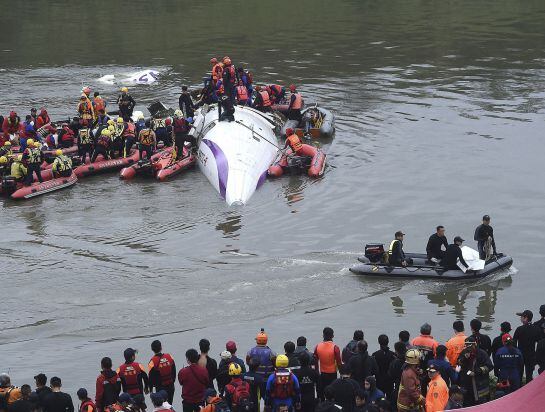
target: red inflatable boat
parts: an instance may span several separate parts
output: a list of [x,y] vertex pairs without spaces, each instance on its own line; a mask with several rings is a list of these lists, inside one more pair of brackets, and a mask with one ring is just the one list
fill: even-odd
[[48,193],[66,188],[71,186],[75,184],[78,180],[76,175],[73,173],[68,177],[64,177],[48,180],[41,183],[37,182],[34,183],[29,186],[23,186],[21,183],[17,184],[17,190],[11,194],[11,198],[16,199],[27,199]]
[[173,148],[170,147],[155,154],[151,157],[151,161],[140,161],[133,165],[122,170],[119,176],[124,179],[131,179],[140,173],[147,172],[156,177],[158,180],[163,181],[170,177],[178,174],[195,164],[196,160],[195,156],[189,154],[188,150],[184,146],[183,157],[176,161],[172,161]]
[[84,177],[101,173],[113,171],[129,166],[139,161],[139,155],[138,151],[134,150],[130,156],[125,158],[121,158],[105,160],[98,160],[92,163],[87,163],[78,167],[74,169],[74,172],[78,178]]
[[268,174],[273,177],[279,177],[283,175],[285,171],[295,168],[298,169],[307,169],[307,172],[310,177],[318,177],[322,176],[325,168],[326,160],[326,154],[320,149],[303,143],[300,153],[296,156],[293,156],[293,153],[290,147],[272,166],[269,167]]

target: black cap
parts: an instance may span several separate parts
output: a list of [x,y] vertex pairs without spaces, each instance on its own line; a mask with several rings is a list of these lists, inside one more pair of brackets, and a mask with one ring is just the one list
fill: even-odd
[[523,310],[525,311],[515,313],[518,316],[525,317],[529,320],[527,321],[532,321],[533,317],[533,312],[529,310]]
[[56,387],[60,387],[62,384],[62,382],[60,378],[55,376],[50,379],[50,385]]
[[539,312],[541,316],[545,316],[545,304],[544,304],[540,306]]
[[504,321],[506,322],[502,322],[500,326],[501,331],[507,333],[511,331],[512,329],[510,322]]
[[80,388],[77,392],[77,396],[80,398],[86,398],[88,397],[88,393],[86,389],[84,388]]
[[454,239],[455,244],[456,242],[460,242],[460,243],[464,242],[464,238],[463,240],[460,236],[456,236]]
[[44,385],[47,383],[47,377],[45,374],[41,373],[35,376],[34,377],[35,381],[39,384]]
[[397,231],[396,233],[395,231],[395,237],[398,237],[404,235],[406,234],[401,231]]
[[490,216],[488,215],[484,215],[482,219],[484,221],[490,221]]

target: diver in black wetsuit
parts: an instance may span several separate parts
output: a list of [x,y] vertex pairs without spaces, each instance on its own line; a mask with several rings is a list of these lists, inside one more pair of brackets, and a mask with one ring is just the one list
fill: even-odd
[[464,241],[461,237],[457,236],[454,239],[454,243],[448,246],[444,257],[442,261],[442,266],[449,270],[458,270],[460,269],[457,264],[459,260],[467,269],[469,266],[465,261],[463,257],[462,252],[460,247]]
[[490,215],[484,215],[482,220],[482,224],[476,228],[474,236],[474,240],[478,242],[478,248],[480,259],[486,259],[487,252],[484,248],[487,241],[490,239],[494,255],[497,254],[495,242],[494,238],[493,229],[490,225]]

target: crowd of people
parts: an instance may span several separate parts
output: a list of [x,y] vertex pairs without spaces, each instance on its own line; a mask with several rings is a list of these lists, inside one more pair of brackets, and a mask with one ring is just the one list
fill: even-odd
[[[145,397],[149,393],[154,412],[172,412],[177,381],[180,386],[183,412],[258,412],[262,409],[272,412],[372,412],[407,411],[432,412],[455,409],[480,404],[513,392],[531,381],[537,364],[539,373],[545,372],[545,304],[539,310],[541,318],[533,324],[533,314],[529,309],[519,313],[521,323],[511,336],[511,323],[501,322],[498,336],[492,339],[481,331],[482,323],[477,319],[470,320],[470,331],[466,331],[464,323],[458,320],[453,323],[453,336],[443,345],[433,338],[431,325],[426,323],[421,326],[419,335],[412,339],[408,330],[401,331],[391,351],[389,337],[383,333],[378,338],[379,349],[370,355],[363,330],[356,330],[351,341],[342,349],[334,342],[334,331],[329,327],[323,328],[323,340],[310,351],[304,335],[284,344],[283,353],[277,354],[268,345],[268,336],[263,329],[255,337],[256,344],[242,360],[237,354],[237,344],[233,341],[227,342],[218,362],[210,356],[210,341],[201,338],[198,349],[188,349],[185,354],[186,366],[178,370],[173,356],[164,352],[160,340],[151,342],[152,357],[146,366],[136,361],[137,351],[129,347],[123,353],[125,362],[115,369],[111,357],[101,359],[101,373],[97,376],[94,400],[86,388],[78,389],[79,412],[144,412],[148,410]],[[61,378],[51,377],[48,387],[46,374],[40,373],[34,377],[35,390],[28,384],[15,387],[7,374],[0,374],[0,412],[73,412],[75,408],[71,395],[63,392]]]
[[[73,166],[87,162],[96,162],[98,155],[105,159],[131,156],[134,147],[138,148],[140,161],[145,156],[149,160],[161,141],[166,146],[175,146],[177,159],[182,157],[184,144],[195,147],[195,139],[189,134],[195,111],[201,105],[218,103],[219,121],[234,121],[235,105],[250,106],[265,112],[271,111],[275,105],[284,105],[283,110],[289,119],[301,121],[304,102],[295,85],[289,85],[290,96],[285,87],[277,84],[267,85],[254,85],[252,73],[242,67],[236,67],[226,55],[220,62],[215,58],[211,59],[211,74],[205,79],[203,88],[194,100],[187,86],[183,86],[179,101],[179,109],[171,116],[159,113],[147,120],[141,115],[134,119],[133,115],[136,104],[127,87],[122,87],[116,101],[116,109],[111,111],[99,91],[93,92],[90,87],[83,87],[76,109],[78,116],[64,122],[52,122],[46,108],[32,108],[23,121],[16,111],[11,111],[6,117],[0,116],[1,131],[0,136],[0,176],[9,176],[17,182],[29,186],[34,180],[43,181],[41,170],[44,161],[56,162],[52,177],[70,176]],[[299,139],[292,130],[289,146],[298,147],[293,141]],[[78,151],[73,156],[65,154],[65,150],[77,146]],[[53,156],[44,156],[44,152],[56,151]]]

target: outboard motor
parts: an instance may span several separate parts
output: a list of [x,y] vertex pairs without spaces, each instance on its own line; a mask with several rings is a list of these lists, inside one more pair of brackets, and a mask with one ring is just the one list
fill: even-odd
[[371,263],[380,263],[384,255],[384,245],[382,244],[366,244],[365,247],[365,257],[368,258]]
[[310,166],[311,162],[311,158],[307,156],[289,156],[287,160],[288,160],[288,168],[291,175],[298,175],[302,174],[307,171]]
[[17,188],[17,184],[15,178],[12,176],[6,176],[1,178],[1,184],[2,192],[10,194],[14,192]]

